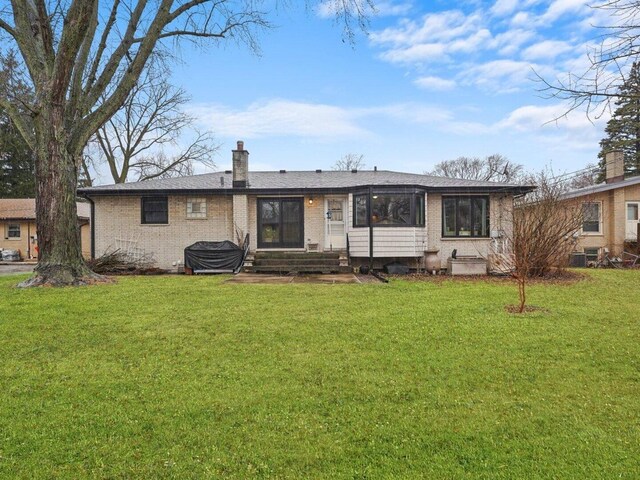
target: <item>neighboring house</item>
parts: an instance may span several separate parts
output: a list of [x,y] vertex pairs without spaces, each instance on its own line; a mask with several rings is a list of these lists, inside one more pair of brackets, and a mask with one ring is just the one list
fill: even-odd
[[429,257],[431,264],[443,267],[454,248],[459,255],[488,255],[491,243],[509,223],[514,196],[530,191],[533,187],[454,179],[388,171],[301,171],[249,172],[247,152],[240,141],[233,153],[233,170],[194,176],[101,186],[80,189],[79,193],[93,203],[95,256],[117,248],[152,255],[162,269],[182,265],[184,248],[198,241],[240,240],[249,232],[251,252],[262,251],[313,252],[341,251],[353,265],[366,264],[371,260],[380,265],[392,259],[400,259],[416,267]]
[[[35,199],[0,199],[0,230],[2,234],[0,238],[0,249],[19,250],[23,260],[36,259],[38,255],[37,246]],[[77,205],[78,213],[78,221],[81,231],[82,254],[86,258],[90,258],[91,249],[90,220],[90,204],[78,201]]]
[[583,207],[583,226],[577,241],[576,251],[582,251],[586,254],[587,262],[596,262],[606,247],[612,255],[620,255],[624,249],[625,242],[636,242],[640,208],[640,176],[624,179],[624,156],[622,151],[615,151],[606,154],[606,183],[591,186],[571,191],[563,195],[562,199],[581,203]]

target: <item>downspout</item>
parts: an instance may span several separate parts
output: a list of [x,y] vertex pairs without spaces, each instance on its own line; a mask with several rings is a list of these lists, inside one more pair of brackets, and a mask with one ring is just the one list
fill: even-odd
[[30,245],[31,245],[30,225],[30,220],[28,220],[27,223],[27,232],[28,230],[27,239],[27,257],[30,261],[31,259],[31,249]]
[[373,270],[373,256],[374,252],[373,249],[373,240],[374,238],[373,233],[372,214],[371,216],[372,210],[373,190],[371,186],[369,186],[368,191],[368,211],[367,211],[369,227],[369,271],[372,272]]
[[94,202],[90,197],[83,193],[82,198],[86,199],[90,204],[90,239],[91,243],[90,248],[90,256],[91,260],[95,260],[95,206]]

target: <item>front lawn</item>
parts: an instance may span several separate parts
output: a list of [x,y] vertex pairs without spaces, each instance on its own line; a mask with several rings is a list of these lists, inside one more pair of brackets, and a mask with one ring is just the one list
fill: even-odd
[[589,279],[569,285],[532,285],[529,302],[547,309],[520,316],[507,313],[503,306],[517,302],[516,285],[506,282],[449,281],[425,283],[396,280],[387,285],[235,285],[221,283],[224,278],[175,276],[119,278],[116,284],[70,289],[13,289],[22,276],[0,277],[0,478],[394,478],[640,478],[640,271],[589,271]]

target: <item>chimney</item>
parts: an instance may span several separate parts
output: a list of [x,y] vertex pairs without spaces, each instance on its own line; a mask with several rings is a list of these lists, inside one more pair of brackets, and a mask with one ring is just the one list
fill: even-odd
[[608,152],[605,156],[606,168],[606,184],[618,182],[624,179],[624,155],[623,151],[617,150]]
[[244,141],[237,141],[237,150],[232,150],[232,157],[233,179],[232,184],[234,188],[243,188],[247,186],[248,182],[248,160],[249,152],[244,149]]

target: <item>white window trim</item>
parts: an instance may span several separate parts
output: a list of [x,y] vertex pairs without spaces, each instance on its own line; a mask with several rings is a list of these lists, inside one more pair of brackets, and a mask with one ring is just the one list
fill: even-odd
[[[638,205],[639,214],[640,216],[640,201],[636,200],[637,201],[631,200],[625,202],[625,219],[626,221],[630,221],[627,217],[628,206],[631,204],[635,204]],[[638,221],[638,219],[635,220]]]
[[[589,204],[599,204],[599,209],[598,232],[586,232],[582,229],[583,227],[581,226],[581,235],[586,236],[604,236],[603,225],[603,201],[589,201],[581,203],[583,206]],[[584,219],[583,222],[584,225]]]
[[[7,223],[5,229],[5,239],[9,241],[18,241],[22,239],[22,226],[18,223]],[[13,225],[17,225],[20,235],[17,237],[10,237],[9,234],[9,227]]]

